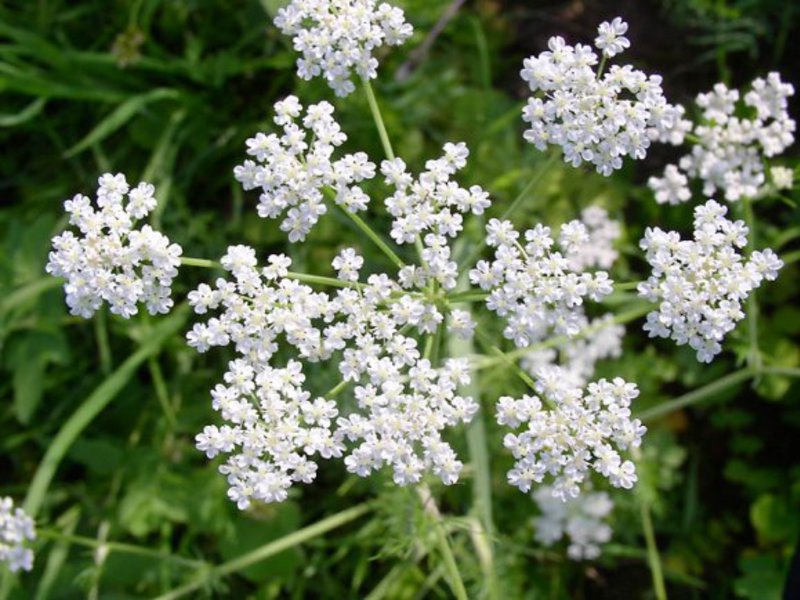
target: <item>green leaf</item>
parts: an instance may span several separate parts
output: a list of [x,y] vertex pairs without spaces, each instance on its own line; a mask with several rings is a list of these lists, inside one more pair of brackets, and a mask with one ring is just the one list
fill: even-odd
[[13,372],[12,381],[14,393],[14,412],[17,419],[24,424],[28,424],[40,402],[43,391],[46,369],[50,363],[63,364],[69,360],[69,351],[63,333],[35,330],[22,335],[13,337],[6,356],[6,366]]
[[760,538],[767,542],[786,542],[793,543],[800,528],[800,516],[796,507],[791,507],[785,498],[769,494],[765,494],[760,496],[752,506],[750,512],[751,521]]
[[[300,525],[300,511],[297,505],[289,502],[269,507],[267,517],[258,523],[246,517],[235,521],[235,534],[221,543],[221,554],[225,560],[232,560],[239,556],[296,531]],[[296,548],[290,548],[241,570],[241,574],[254,583],[264,583],[271,579],[293,573],[302,557]]]
[[178,91],[172,89],[158,88],[147,93],[131,97],[123,102],[104,119],[80,141],[63,154],[66,159],[87,149],[115,132],[123,126],[148,104],[159,100],[176,98],[180,95]]
[[14,127],[25,123],[37,116],[43,109],[46,104],[47,100],[46,98],[37,98],[19,112],[15,114],[0,115],[0,127]]
[[740,561],[740,566],[744,574],[735,580],[734,589],[737,596],[753,600],[780,600],[785,577],[782,565],[775,559],[768,556],[761,555],[745,558]]

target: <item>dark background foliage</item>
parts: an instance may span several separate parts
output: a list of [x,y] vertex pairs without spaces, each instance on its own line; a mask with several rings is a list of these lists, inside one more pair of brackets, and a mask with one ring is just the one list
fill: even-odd
[[[219,597],[365,597],[372,591],[394,598],[448,597],[438,555],[427,546],[432,523],[407,490],[397,490],[380,477],[365,481],[349,477],[339,466],[325,465],[316,484],[304,488],[283,505],[259,507],[242,514],[225,497],[225,482],[193,447],[193,435],[213,418],[207,392],[220,375],[223,356],[199,357],[185,347],[178,327],[150,356],[119,377],[127,357],[152,339],[160,320],[138,318],[129,323],[103,316],[90,323],[68,316],[58,284],[43,276],[50,237],[64,226],[62,201],[78,192],[90,193],[100,172],[117,171],[157,184],[160,205],[154,223],[193,256],[218,257],[231,242],[291,253],[298,270],[322,272],[341,244],[359,244],[358,234],[331,214],[302,246],[287,247],[275,223],[255,218],[253,194],[244,194],[231,177],[248,137],[269,127],[273,101],[294,92],[306,102],[333,100],[351,146],[382,156],[366,102],[360,93],[335,102],[324,85],[296,80],[292,47],[269,23],[279,0],[8,0],[0,5],[0,368],[0,494],[22,499],[44,455],[69,417],[111,379],[120,385],[109,404],[69,448],[43,498],[38,520],[42,528],[149,549],[150,556],[113,548],[104,561],[80,544],[40,543],[35,572],[20,579],[19,598],[153,597],[203,572],[196,564],[183,565],[174,556],[217,565],[359,503],[378,498],[370,515],[225,578],[206,581]],[[496,568],[505,597],[592,598],[651,597],[650,583],[636,497],[651,506],[671,598],[778,598],[800,528],[800,471],[796,441],[800,432],[799,387],[787,378],[771,376],[733,386],[697,405],[649,424],[638,495],[616,494],[615,538],[600,561],[593,565],[567,562],[561,547],[545,552],[534,543],[530,523],[534,502],[503,483],[509,459],[502,450],[502,434],[488,422]],[[587,42],[600,21],[620,15],[629,22],[633,47],[622,58],[663,77],[669,98],[686,103],[719,80],[738,87],[773,69],[798,84],[800,4],[778,0],[476,1],[465,3],[425,54],[416,51],[449,4],[443,0],[407,0],[400,3],[417,30],[410,43],[384,56],[376,88],[397,152],[417,169],[448,140],[466,140],[473,154],[463,181],[484,185],[499,203],[511,202],[543,158],[521,143],[519,111],[527,92],[518,76],[522,58],[541,51],[552,34]],[[626,224],[617,279],[642,279],[645,267],[635,246],[646,225],[686,228],[692,209],[656,206],[643,183],[675,155],[656,147],[646,161],[629,165],[609,179],[559,166],[548,171],[519,222],[563,223],[589,202],[600,202]],[[640,384],[645,408],[717,380],[742,365],[749,348],[744,324],[728,342],[727,352],[710,366],[698,365],[689,351],[650,341],[631,324],[624,358],[601,367],[601,375],[621,375]],[[800,319],[797,263],[759,293],[762,351],[768,364],[798,366]],[[453,488],[434,490],[453,533],[455,555],[471,593],[480,598],[484,583],[468,532],[475,502],[470,481]],[[796,253],[800,215],[794,195],[758,208],[760,245]],[[484,407],[509,386],[507,371],[481,374]],[[175,295],[180,299],[208,274],[185,269]],[[781,164],[796,165],[795,149]],[[463,455],[467,442],[453,439]]]

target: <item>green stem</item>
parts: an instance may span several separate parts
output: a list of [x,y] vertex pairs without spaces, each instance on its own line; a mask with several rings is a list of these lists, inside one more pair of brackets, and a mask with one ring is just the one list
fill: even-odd
[[527,198],[528,194],[533,188],[549,170],[555,162],[559,159],[559,155],[555,153],[550,156],[534,174],[532,178],[515,199],[512,203],[502,214],[500,219],[505,220],[509,219],[519,207]]
[[101,371],[104,375],[108,375],[113,370],[113,363],[108,332],[107,319],[107,308],[104,306],[98,310],[94,321],[95,329],[95,334],[100,361]]
[[58,467],[75,440],[94,419],[116,396],[127,383],[142,363],[159,351],[165,340],[176,333],[184,325],[187,315],[186,307],[182,307],[154,328],[142,346],[114,371],[83,403],[64,424],[50,443],[29,487],[23,508],[31,517],[35,517],[43,502],[48,489]]
[[[559,154],[551,154],[549,158],[536,170],[529,181],[507,209],[500,216],[501,220],[508,220],[527,198],[528,194],[550,168],[559,158]],[[464,261],[459,264],[461,268],[470,268],[480,255],[486,246],[486,238],[484,234],[479,243],[475,245],[473,249]]]
[[209,568],[202,573],[203,577],[197,577],[188,583],[157,598],[157,600],[174,600],[191,594],[202,587],[207,582],[216,578],[222,578],[242,570],[250,566],[286,550],[294,547],[353,521],[368,513],[373,508],[369,505],[362,504],[333,515],[263,546],[255,550],[217,566]]
[[471,291],[467,292],[463,292],[449,295],[446,298],[449,303],[471,302],[478,302],[486,300],[490,294],[486,292],[480,292]]
[[602,53],[601,61],[600,61],[596,77],[598,81],[600,79],[602,75],[607,62],[607,57],[605,53]]
[[[748,365],[756,369],[760,369],[763,364],[762,358],[759,346],[758,318],[759,314],[759,309],[756,296],[758,291],[754,289],[750,293],[747,300],[748,328],[749,332],[750,347],[748,355]],[[748,256],[752,256],[755,249],[756,241],[756,225],[751,203],[750,199],[745,197],[741,199],[744,215],[744,219],[749,229],[748,243],[747,244]]]
[[221,266],[218,262],[210,260],[187,257],[181,257],[180,261],[182,266],[191,266],[196,267],[217,269]]
[[698,389],[644,411],[635,415],[643,421],[647,421],[662,417],[677,410],[694,405],[727,389],[760,375],[774,375],[800,378],[800,368],[782,367],[766,367],[759,369],[747,367],[723,377]]
[[384,241],[361,217],[342,206],[338,206],[355,224],[363,233],[369,237],[382,252],[399,268],[405,267],[404,263],[394,251]]
[[378,131],[382,146],[387,159],[394,160],[395,156],[385,125],[379,106],[369,79],[362,77],[362,81],[372,116]]
[[660,556],[657,546],[654,531],[649,507],[644,500],[640,500],[640,507],[642,524],[647,546],[648,561],[651,573],[655,595],[658,600],[667,600],[667,596]]
[[436,542],[440,550],[451,591],[458,600],[467,600],[468,596],[450,544],[443,519],[433,496],[430,490],[426,484],[422,484],[417,487],[417,495],[420,501],[424,513],[434,520],[433,527]]
[[629,291],[636,290],[641,282],[639,281],[634,281],[632,282],[614,283],[614,291]]
[[57,530],[43,529],[37,529],[37,537],[53,540],[96,549],[103,548],[111,553],[115,552],[141,556],[170,561],[196,568],[205,565],[204,561],[186,558],[137,545],[114,542],[104,542],[97,539],[63,533]]
[[287,278],[306,283],[316,284],[334,287],[345,288],[357,288],[359,283],[353,282],[348,282],[333,278],[293,272],[288,272],[286,276]]
[[345,380],[341,380],[337,385],[330,389],[327,393],[323,394],[323,398],[328,399],[332,399],[339,395],[347,386],[350,382]]
[[[560,346],[571,340],[580,339],[610,325],[604,322],[584,328],[576,336],[555,336],[541,342],[506,352],[495,358],[482,358],[476,366],[480,370],[493,367],[509,360],[515,360],[533,352]],[[609,324],[625,324],[638,319],[649,312],[652,308],[649,304],[633,308],[614,317]]]

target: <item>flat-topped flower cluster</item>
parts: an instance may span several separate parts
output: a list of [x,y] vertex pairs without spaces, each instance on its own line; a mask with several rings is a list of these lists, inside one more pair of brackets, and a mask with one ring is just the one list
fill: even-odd
[[361,211],[366,209],[369,198],[356,184],[375,177],[375,166],[364,153],[346,154],[336,160],[331,159],[335,150],[348,139],[333,116],[334,108],[328,101],[310,105],[301,119],[303,108],[296,96],[289,96],[275,104],[274,122],[283,129],[283,135],[259,133],[247,141],[247,154],[255,158],[235,168],[234,175],[246,191],[260,188],[262,192],[257,208],[259,216],[273,219],[283,216],[280,229],[288,234],[290,242],[302,242],[327,209],[324,200],[326,190],[331,193],[336,204],[352,211]]
[[745,315],[741,305],[752,291],[759,287],[763,280],[774,280],[783,264],[772,250],[754,251],[746,258],[739,251],[747,245],[748,228],[743,221],[731,221],[725,218],[727,208],[712,200],[694,210],[694,236],[692,240],[682,240],[677,232],[666,232],[658,228],[647,228],[641,245],[652,268],[652,275],[637,287],[641,296],[660,305],[658,310],[649,313],[644,329],[653,337],[671,338],[678,344],[687,344],[696,351],[698,361],[709,362],[722,350],[721,341]]
[[499,399],[497,406],[497,422],[522,432],[505,434],[504,443],[517,461],[508,474],[508,483],[527,493],[534,483],[542,483],[547,479],[551,481],[552,495],[563,500],[576,497],[592,470],[603,476],[615,487],[630,489],[637,480],[636,469],[632,461],[623,459],[620,452],[639,446],[646,429],[639,419],[631,419],[630,403],[640,394],[636,385],[617,378],[610,382],[604,379],[589,384],[586,389],[570,386],[559,367],[543,367],[538,371],[535,389],[539,396],[524,395],[520,400],[506,396]]
[[[755,198],[768,192],[764,163],[766,158],[778,155],[793,143],[796,125],[787,112],[788,100],[794,93],[794,86],[782,81],[778,73],[772,71],[766,79],[757,78],[742,99],[739,90],[732,90],[722,83],[716,84],[711,92],[698,94],[696,102],[702,113],[702,120],[691,129],[694,141],[691,151],[680,159],[678,165],[667,165],[663,177],[653,177],[648,181],[659,203],[679,204],[691,198],[689,179],[701,179],[703,196],[711,197],[718,191],[723,192],[726,200],[733,202],[745,197]],[[791,179],[787,180],[786,172],[779,169],[774,186],[779,190],[792,185]]]
[[[543,151],[550,145],[559,146],[566,162],[576,167],[586,162],[594,165],[598,173],[608,175],[622,166],[623,157],[644,158],[652,141],[683,140],[683,108],[668,103],[663,94],[660,76],[646,74],[628,65],[622,66],[612,65],[605,74],[595,70],[599,58],[591,47],[583,44],[568,45],[561,36],[551,37],[548,43],[549,50],[525,60],[520,74],[533,93],[523,111],[523,120],[530,125],[524,133],[524,139]],[[595,43],[605,58],[615,56],[631,45],[624,35],[628,26],[618,18],[600,25]]]
[[[198,447],[211,458],[221,453],[229,456],[220,469],[228,477],[230,497],[243,509],[254,499],[265,502],[284,501],[292,483],[313,481],[318,469],[312,458],[343,457],[348,470],[364,477],[386,465],[391,467],[395,484],[417,483],[425,472],[431,472],[447,484],[455,483],[463,466],[441,434],[445,429],[470,420],[478,408],[472,398],[459,396],[457,389],[470,381],[468,361],[451,359],[436,367],[420,352],[416,339],[406,331],[430,332],[440,320],[419,295],[406,293],[386,275],[370,275],[365,283],[358,283],[362,259],[348,248],[333,261],[342,281],[354,283],[333,293],[319,292],[291,278],[289,259],[282,255],[270,255],[267,266],[259,269],[253,249],[239,246],[229,248],[221,263],[234,280],[218,279],[214,288],[204,284],[189,295],[190,302],[198,314],[220,313],[195,326],[188,336],[189,344],[202,352],[213,346],[232,346],[239,355],[212,394],[214,407],[227,423],[221,427],[209,426],[197,437]],[[351,387],[356,406],[346,415],[332,399],[338,392],[316,394],[305,388],[304,364],[335,360],[344,386]],[[297,357],[277,367],[279,344],[289,346]]]
[[606,521],[614,508],[614,504],[608,493],[602,491],[598,492],[589,491],[576,498],[569,498],[565,501],[558,497],[554,496],[552,488],[548,486],[539,486],[532,495],[542,514],[533,520],[536,540],[546,546],[551,547],[564,538],[568,539],[567,554],[572,560],[594,560],[602,554],[602,546],[611,540],[612,530]]
[[[246,142],[248,158],[233,173],[245,190],[260,190],[258,216],[279,221],[290,242],[303,242],[330,207],[337,206],[390,260],[397,272],[379,273],[353,248],[342,248],[330,264],[337,277],[291,272],[292,260],[276,253],[260,265],[254,248],[232,244],[219,262],[226,275],[189,293],[188,302],[203,319],[187,335],[188,344],[200,352],[228,346],[235,355],[210,397],[222,423],[208,426],[196,436],[196,446],[210,458],[221,457],[231,499],[243,510],[253,502],[283,502],[294,484],[314,481],[321,459],[342,459],[348,471],[363,477],[386,467],[397,485],[416,484],[429,473],[448,485],[457,481],[464,466],[447,440],[447,430],[471,421],[479,405],[462,391],[472,378],[470,358],[439,358],[443,333],[468,338],[476,331],[478,307],[464,311],[463,302],[481,302],[504,323],[503,334],[536,382],[520,372],[536,394],[499,398],[496,408],[497,423],[515,430],[503,439],[516,462],[507,475],[509,483],[526,493],[540,483],[534,496],[543,514],[537,521],[537,538],[546,545],[569,536],[570,557],[595,558],[611,531],[602,521],[613,507],[606,493],[593,493],[576,502],[594,472],[619,488],[630,489],[637,480],[635,464],[624,454],[639,445],[646,429],[630,410],[639,388],[619,378],[592,381],[597,360],[621,355],[624,327],[610,314],[590,317],[586,301],[602,302],[614,289],[610,276],[622,227],[600,207],[589,207],[555,232],[540,223],[521,233],[508,219],[488,218],[484,236],[493,256],[459,271],[453,248],[469,216],[483,217],[493,202],[481,186],[463,187],[455,178],[466,167],[469,151],[465,143],[450,143],[415,176],[385,142],[386,159],[377,167],[364,152],[337,154],[347,139],[328,101],[304,106],[292,95],[274,104],[275,133],[258,133]],[[600,24],[594,48],[551,37],[548,50],[525,60],[522,75],[533,93],[524,110],[525,139],[543,151],[554,144],[572,166],[590,163],[604,176],[622,167],[623,158],[643,159],[654,140],[681,144],[689,131],[698,141],[691,153],[650,182],[660,203],[690,200],[689,177],[701,177],[709,194],[721,189],[730,201],[766,190],[764,157],[777,154],[793,141],[794,124],[785,108],[793,89],[774,74],[755,82],[743,101],[751,116],[737,115],[738,93],[721,85],[697,98],[705,121],[696,127],[684,118],[684,109],[665,100],[659,76],[606,62],[628,48],[627,24],[619,18]],[[67,303],[73,313],[89,318],[105,301],[115,314],[131,318],[142,302],[151,313],[170,311],[170,287],[181,260],[181,248],[147,225],[138,225],[156,206],[153,186],[144,183],[131,190],[123,175],[103,175],[95,204],[81,194],[64,204],[74,228],[54,238],[47,272],[66,278]],[[695,210],[694,240],[684,241],[677,233],[649,227],[641,246],[654,271],[638,292],[660,306],[648,315],[645,331],[693,347],[701,361],[710,361],[721,349],[721,341],[743,317],[742,302],[765,279],[774,279],[782,263],[771,250],[743,253],[749,232],[742,222],[725,220],[726,209],[711,200]],[[372,110],[378,110],[367,80],[375,77],[380,46],[401,44],[413,33],[400,9],[370,0],[293,0],[276,15],[275,24],[294,39],[300,78],[323,76],[339,97],[353,92],[355,76],[365,80]],[[364,189],[379,171],[390,191],[382,202],[391,220],[386,241],[361,218],[372,202]],[[794,174],[786,168],[771,168],[773,188],[791,187]],[[15,564],[30,565],[23,551]]]
[[182,252],[181,247],[147,225],[137,228],[139,221],[152,212],[156,206],[153,186],[142,182],[132,190],[123,174],[105,174],[99,178],[96,204],[80,193],[63,204],[70,217],[69,224],[77,228],[78,234],[68,230],[55,237],[46,270],[49,274],[67,279],[65,286],[66,300],[72,314],[89,318],[106,302],[112,313],[128,318],[138,313],[138,304],[144,303],[150,314],[167,313],[172,308],[171,285],[177,274]]
[[549,227],[538,225],[524,233],[524,247],[519,240],[520,236],[510,221],[491,219],[486,228],[488,245],[494,248],[494,261],[480,260],[470,274],[470,282],[490,292],[486,304],[489,309],[508,321],[503,335],[520,347],[526,347],[551,335],[575,336],[586,320],[582,307],[585,298],[598,301],[613,291],[613,282],[605,271],[590,273],[583,272],[584,264],[596,262],[597,257],[589,255],[585,250],[591,240],[585,225],[577,220],[561,226],[559,241],[564,254],[553,249],[555,243]]
[[322,76],[337,96],[347,96],[355,90],[354,75],[368,80],[377,77],[378,60],[373,53],[384,45],[400,46],[413,34],[413,27],[406,22],[403,11],[399,8],[386,3],[379,4],[374,0],[292,0],[288,5],[278,11],[274,23],[285,34],[293,37],[294,48],[303,55],[297,61],[297,73],[302,79],[309,80],[315,77]]

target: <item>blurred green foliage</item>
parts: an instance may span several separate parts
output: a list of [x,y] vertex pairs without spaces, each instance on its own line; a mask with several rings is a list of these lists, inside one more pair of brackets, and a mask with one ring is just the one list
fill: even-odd
[[[253,195],[245,195],[231,177],[248,137],[268,128],[272,103],[290,92],[309,102],[331,98],[327,86],[295,79],[293,51],[268,21],[281,0],[8,0],[0,5],[0,293],[0,493],[23,500],[45,452],[52,451],[68,422],[92,401],[97,410],[64,448],[51,481],[44,481],[37,518],[42,534],[35,573],[20,578],[12,598],[113,598],[154,597],[203,576],[201,588],[217,597],[449,598],[440,555],[431,532],[444,525],[471,596],[484,597],[488,583],[476,539],[475,465],[470,463],[464,483],[452,488],[432,487],[444,515],[441,523],[421,508],[412,491],[395,489],[385,478],[356,479],[334,464],[322,466],[318,481],[279,506],[260,506],[242,514],[227,500],[225,481],[193,446],[193,435],[213,418],[207,393],[220,374],[220,357],[199,357],[184,345],[180,330],[152,343],[159,321],[140,317],[128,323],[104,314],[90,323],[67,315],[58,283],[43,274],[51,236],[65,225],[60,203],[77,192],[89,193],[101,171],[120,171],[157,185],[159,204],[155,222],[191,256],[217,257],[229,243],[248,243],[262,251],[290,252],[297,269],[322,273],[339,246],[360,242],[359,233],[333,215],[321,222],[305,245],[287,248],[275,224],[255,217]],[[490,419],[493,398],[525,389],[501,367],[481,374],[494,524],[490,541],[501,598],[598,598],[649,597],[650,584],[637,503],[650,505],[671,595],[680,598],[777,598],[800,530],[800,477],[795,440],[800,432],[798,384],[773,375],[730,388],[697,407],[652,421],[640,461],[641,481],[635,494],[615,494],[614,541],[597,564],[571,563],[561,547],[543,551],[532,539],[533,500],[504,484],[511,458],[502,450],[502,433]],[[395,148],[416,169],[447,140],[467,141],[473,156],[462,180],[486,186],[500,205],[514,198],[544,158],[520,140],[523,91],[516,75],[522,57],[540,50],[531,40],[578,29],[590,33],[597,19],[635,11],[639,20],[686,37],[685,48],[641,46],[655,56],[674,53],[670,65],[648,64],[648,70],[682,73],[680,94],[691,96],[720,79],[742,83],[789,60],[798,14],[794,2],[739,0],[668,0],[638,4],[473,2],[462,7],[424,57],[404,65],[449,4],[447,0],[407,0],[401,3],[417,31],[407,46],[384,56],[376,89]],[[548,170],[517,222],[559,224],[588,204],[598,202],[626,223],[617,280],[643,278],[637,243],[646,225],[686,228],[691,209],[659,207],[641,184],[659,165],[628,167],[610,179],[558,165]],[[650,341],[631,325],[623,359],[601,366],[600,376],[621,376],[640,384],[642,410],[713,381],[742,365],[749,349],[744,324],[728,343],[729,351],[711,366],[698,365],[689,351]],[[761,347],[768,365],[798,366],[800,276],[795,262],[761,294]],[[222,577],[212,569],[354,506],[374,500],[367,514]],[[800,222],[797,193],[760,216],[759,245],[796,253]],[[351,146],[382,155],[365,99],[358,93],[335,104]],[[207,274],[184,270],[178,299]],[[456,450],[469,459],[467,440],[454,435]],[[335,379],[333,372],[319,372],[320,390]],[[382,255],[366,254],[372,267],[386,265]],[[131,363],[125,360],[144,346],[152,350]],[[51,540],[47,531],[81,539]],[[100,553],[86,541],[109,545]]]

